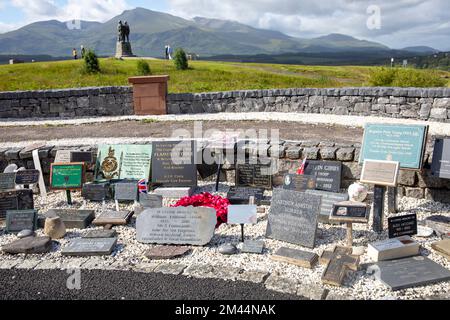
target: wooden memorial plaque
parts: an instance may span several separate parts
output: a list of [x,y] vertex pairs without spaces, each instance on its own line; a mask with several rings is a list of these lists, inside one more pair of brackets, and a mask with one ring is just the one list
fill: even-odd
[[360,182],[365,183],[383,186],[396,187],[398,179],[399,171],[399,162],[395,161],[369,160],[364,161]]

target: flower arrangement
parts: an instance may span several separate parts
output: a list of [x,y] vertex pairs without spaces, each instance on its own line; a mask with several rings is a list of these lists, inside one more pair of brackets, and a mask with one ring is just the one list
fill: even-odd
[[216,210],[217,221],[216,228],[218,228],[222,223],[226,223],[227,221],[228,206],[230,203],[228,199],[217,195],[213,195],[209,193],[205,192],[205,193],[184,197],[177,201],[178,202],[172,206],[175,207],[179,207],[181,206],[186,207],[190,206],[199,207],[203,206],[204,207],[210,207]]

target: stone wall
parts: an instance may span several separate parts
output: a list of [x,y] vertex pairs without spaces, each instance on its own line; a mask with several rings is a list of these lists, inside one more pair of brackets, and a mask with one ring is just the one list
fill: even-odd
[[60,118],[105,116],[128,115],[133,114],[133,108],[132,87],[101,87],[70,89],[30,91],[0,92],[0,118],[29,118],[33,117],[42,118]]
[[[312,89],[297,88],[291,89],[252,90],[204,93],[168,94],[167,109],[169,114],[236,112],[289,112],[391,117],[392,118],[406,118],[446,122],[450,122],[450,88],[352,88]],[[129,115],[134,113],[133,102],[133,87],[97,87],[73,89],[33,91],[0,92],[0,118],[61,117],[104,116]]]
[[[294,173],[305,156],[309,159],[335,160],[343,162],[342,187],[346,188],[352,183],[358,180],[361,174],[361,167],[358,163],[360,144],[337,144],[324,141],[284,141],[278,151],[280,161],[279,174],[274,176],[274,185],[280,185],[282,174],[289,171]],[[450,180],[439,179],[431,176],[430,169],[433,141],[427,145],[423,172],[407,170],[401,170],[399,181],[399,194],[411,197],[431,199],[450,204]],[[9,163],[15,163],[19,166],[23,166],[29,169],[34,168],[31,152],[24,152],[19,148],[12,147],[0,149],[0,173]],[[49,179],[50,165],[54,160],[57,150],[62,149],[92,151],[96,154],[97,146],[59,147],[48,146],[39,150],[39,154],[47,186]],[[231,163],[223,167],[227,173],[227,180],[234,183],[234,167]],[[276,156],[274,147],[269,142],[266,147],[269,156]],[[94,168],[92,166],[87,169],[87,181],[92,181]],[[256,154],[254,149],[246,147],[248,154]],[[213,181],[214,176],[208,180]]]
[[205,93],[170,94],[168,100],[168,113],[174,114],[195,113],[240,112],[289,112],[368,116],[378,116],[396,118],[404,118],[450,122],[450,88],[350,88],[328,89],[306,89],[300,88],[292,89],[254,90]]

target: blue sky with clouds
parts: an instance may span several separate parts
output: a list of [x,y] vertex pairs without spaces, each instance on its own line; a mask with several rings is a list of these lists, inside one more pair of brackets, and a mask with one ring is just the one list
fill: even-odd
[[[334,33],[341,33],[364,39],[377,41],[395,48],[420,45],[427,45],[442,50],[450,50],[450,0],[298,0],[0,0],[0,32],[10,31],[32,22],[45,20],[56,19],[64,21],[76,19],[105,21],[119,14],[124,10],[139,7],[166,12],[189,19],[196,16],[234,20],[259,28],[277,30],[296,37],[309,38]],[[367,26],[372,24],[376,21],[376,28]]]

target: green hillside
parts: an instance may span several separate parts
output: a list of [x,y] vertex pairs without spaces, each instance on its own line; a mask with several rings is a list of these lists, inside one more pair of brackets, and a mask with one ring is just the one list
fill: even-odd
[[[345,66],[338,67],[324,66],[311,66],[218,62],[196,61],[190,63],[191,69],[184,71],[176,70],[172,61],[158,60],[148,60],[152,71],[154,75],[165,74],[170,74],[169,91],[174,93],[187,92],[196,92],[278,88],[305,87],[329,87],[362,86],[369,85],[369,77],[375,69],[374,67]],[[136,75],[137,60],[100,59],[100,63],[102,70],[101,74],[90,75],[83,73],[83,61],[65,61],[32,63],[0,66],[0,91],[29,90],[98,86],[121,85],[128,85],[128,77]],[[450,77],[450,72],[439,71],[438,75],[447,82]],[[420,71],[427,73],[437,73],[434,71]]]

